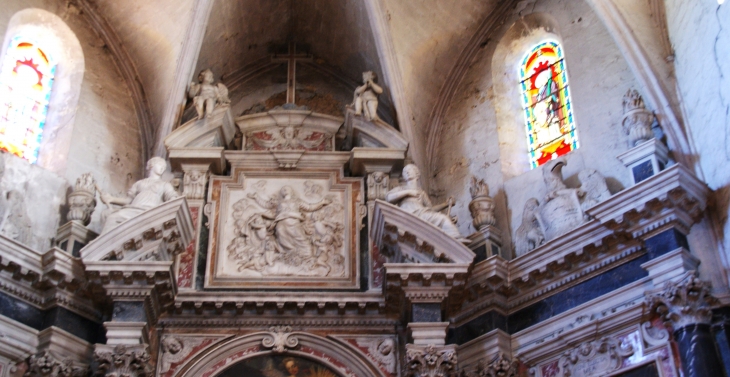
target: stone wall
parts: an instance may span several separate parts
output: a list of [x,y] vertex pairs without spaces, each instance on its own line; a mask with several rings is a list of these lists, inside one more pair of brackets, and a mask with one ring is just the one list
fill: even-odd
[[568,155],[564,176],[569,186],[578,186],[577,173],[586,168],[593,168],[605,176],[610,190],[613,194],[631,183],[629,171],[614,157],[628,149],[628,140],[621,127],[623,96],[629,88],[637,87],[633,76],[615,43],[600,20],[585,1],[550,1],[531,4],[519,14],[512,14],[497,33],[491,37],[476,58],[459,87],[441,126],[433,180],[432,195],[442,199],[453,195],[457,200],[456,212],[460,220],[459,227],[464,235],[473,232],[468,211],[469,195],[468,188],[471,175],[485,179],[496,202],[497,227],[501,229],[506,239],[505,247],[510,247],[510,236],[520,224],[523,206],[528,198],[534,197],[541,201],[544,194],[541,167],[530,171],[524,121],[520,100],[518,69],[522,58],[532,45],[549,36],[562,40],[579,140],[579,148]]
[[675,54],[675,68],[685,123],[690,132],[690,136],[699,157],[699,163],[706,182],[714,191],[714,204],[710,209],[714,218],[718,223],[715,231],[724,250],[721,254],[726,271],[730,265],[730,259],[727,254],[730,249],[730,223],[727,218],[730,211],[730,171],[727,166],[730,161],[730,62],[727,58],[730,54],[730,4],[719,5],[715,0],[694,1],[666,0],[666,7],[670,38]]
[[[143,161],[137,117],[129,92],[107,48],[80,10],[70,3],[47,0],[5,0],[0,18],[0,38],[4,39],[10,20],[17,12],[33,8],[57,15],[74,33],[83,51],[84,69],[78,96],[78,104],[73,108],[60,110],[75,113],[70,122],[60,125],[47,124],[50,131],[44,134],[44,138],[54,138],[61,134],[70,139],[65,142],[54,143],[48,168],[69,182],[74,182],[78,176],[86,172],[92,172],[101,188],[117,194],[124,193],[131,184],[143,175]],[[91,225],[92,229],[99,229],[98,210]],[[65,68],[62,61],[58,67],[59,72]]]

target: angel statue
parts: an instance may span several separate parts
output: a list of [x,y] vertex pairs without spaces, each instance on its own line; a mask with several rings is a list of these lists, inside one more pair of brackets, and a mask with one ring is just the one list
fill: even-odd
[[363,115],[368,121],[373,121],[378,119],[377,111],[378,103],[378,95],[383,93],[383,89],[376,83],[377,77],[375,73],[371,71],[363,72],[363,85],[357,87],[354,93],[354,98],[353,103],[356,115]]
[[191,82],[188,95],[192,99],[198,115],[197,119],[199,120],[210,115],[217,104],[228,104],[231,102],[228,96],[228,89],[224,84],[220,83],[213,85],[215,80],[212,72],[209,68],[198,74],[198,79],[199,83]]
[[305,230],[304,225],[305,218],[302,212],[314,212],[328,205],[333,201],[329,197],[313,204],[307,203],[298,198],[292,187],[285,186],[280,189],[279,198],[266,198],[257,192],[249,193],[249,197],[256,200],[259,205],[270,210],[261,216],[273,220],[269,228],[274,230],[282,258],[294,265],[299,265],[304,261],[313,259],[316,255],[313,245]]
[[428,194],[421,188],[419,183],[420,173],[419,169],[413,164],[408,164],[403,169],[402,174],[405,184],[392,189],[385,195],[385,200],[390,203],[396,204],[402,209],[436,226],[458,241],[467,244],[471,242],[469,239],[463,237],[454,223],[455,221],[449,214],[445,214],[438,212],[448,207],[449,211],[454,202],[450,199],[447,203],[433,206]]

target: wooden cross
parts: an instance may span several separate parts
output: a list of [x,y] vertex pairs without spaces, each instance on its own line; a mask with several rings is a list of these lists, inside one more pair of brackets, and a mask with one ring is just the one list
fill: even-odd
[[290,42],[288,46],[288,54],[284,55],[276,54],[272,57],[272,61],[277,62],[287,62],[288,67],[287,80],[287,92],[286,103],[295,104],[296,76],[296,61],[312,61],[312,56],[308,54],[296,54],[296,43]]

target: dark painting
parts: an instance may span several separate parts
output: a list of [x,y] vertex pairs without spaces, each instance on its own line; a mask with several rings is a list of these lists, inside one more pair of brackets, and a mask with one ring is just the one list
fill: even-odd
[[275,355],[270,355],[248,359],[238,363],[223,371],[218,377],[339,377],[339,375],[327,367],[317,362],[307,359],[299,357]]

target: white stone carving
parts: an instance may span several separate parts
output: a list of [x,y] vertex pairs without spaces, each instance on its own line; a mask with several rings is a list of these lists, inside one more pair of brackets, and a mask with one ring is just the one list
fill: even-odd
[[76,181],[73,192],[68,195],[69,211],[67,215],[67,220],[79,222],[84,225],[88,225],[96,205],[96,183],[91,173],[84,173]]
[[242,276],[280,275],[285,276],[341,276],[345,272],[344,265],[345,260],[343,244],[344,238],[344,223],[343,200],[333,193],[321,198],[324,191],[322,184],[311,180],[292,182],[289,186],[283,179],[272,182],[265,180],[257,180],[251,184],[250,188],[246,193],[247,198],[240,199],[233,204],[231,215],[235,230],[235,235],[226,245],[227,256],[234,266],[237,273]]
[[32,229],[32,224],[27,211],[24,200],[24,195],[20,191],[14,190],[10,190],[5,195],[5,210],[4,217],[2,221],[2,229],[0,232],[4,236],[30,247],[34,247],[34,239]]
[[205,169],[190,169],[185,171],[183,181],[183,195],[188,199],[204,199],[205,187],[209,174],[209,170]]
[[599,375],[606,375],[622,367],[623,358],[631,356],[635,351],[630,344],[626,344],[613,337],[607,337],[596,341],[588,342],[584,343],[572,350],[565,353],[561,359],[564,377],[589,377]]
[[[405,184],[394,188],[387,193],[385,199],[389,202],[398,205],[401,209],[418,217],[430,223],[444,231],[445,233],[463,243],[470,243],[471,241],[462,236],[455,224],[455,219],[450,216],[450,211],[453,204],[452,200],[442,204],[434,206],[431,201],[428,195],[421,187],[419,182],[420,174],[419,168],[412,164],[408,164],[403,169],[402,174]],[[448,215],[438,212],[444,209],[448,209]]]
[[361,115],[367,120],[371,121],[379,119],[377,114],[378,100],[378,95],[383,93],[383,89],[376,83],[377,77],[375,73],[371,71],[367,71],[363,73],[363,85],[357,87],[354,93],[353,105],[354,107],[356,115]]
[[663,289],[657,292],[649,294],[646,301],[652,312],[656,312],[676,330],[689,325],[698,324],[710,324],[712,320],[712,307],[718,304],[718,300],[710,294],[711,290],[710,284],[701,280],[692,273],[683,279],[675,282],[671,281],[665,282]]
[[367,180],[367,195],[368,201],[379,199],[384,200],[389,188],[390,178],[388,174],[384,172],[373,172],[368,175]]
[[161,345],[162,354],[160,358],[161,365],[160,369],[160,373],[165,373],[169,371],[172,365],[172,364],[180,362],[187,358],[196,346],[200,345],[206,338],[195,338],[189,337],[183,338],[178,336],[168,335],[164,335],[160,341]]
[[456,376],[457,370],[457,357],[454,345],[436,347],[435,345],[419,346],[408,344],[406,347],[406,368],[405,375],[408,377],[447,377]]
[[227,87],[221,83],[214,85],[215,80],[212,72],[209,68],[200,72],[198,79],[199,83],[191,82],[188,92],[188,96],[193,99],[193,103],[196,109],[198,115],[198,119],[209,116],[218,105],[229,104],[228,91]]
[[372,338],[356,338],[355,342],[360,346],[367,348],[368,352],[368,356],[372,358],[389,373],[395,374],[397,362],[396,357],[396,346],[395,341],[391,338],[374,339]]
[[516,256],[521,256],[541,245],[545,242],[545,238],[537,216],[539,208],[539,202],[534,198],[530,198],[525,204],[522,217],[522,222],[516,231],[515,248]]
[[133,346],[117,345],[112,349],[105,350],[109,347],[97,349],[94,354],[94,358],[98,365],[97,375],[109,377],[151,377],[155,374],[149,364],[150,356],[144,348],[144,345]]
[[478,365],[475,371],[469,373],[465,373],[463,377],[518,377],[519,369],[518,371],[519,362],[516,360],[511,360],[500,351],[497,356],[490,362],[488,362],[484,359],[479,361]]
[[246,149],[256,149],[250,144],[254,144],[262,149],[275,150],[298,150],[302,149],[311,150],[316,150],[321,146],[325,147],[331,143],[331,135],[294,127],[290,125],[283,128],[277,128],[255,133],[249,133],[246,139],[249,144]]
[[[101,201],[108,206],[111,213],[107,213],[105,222],[101,235],[116,227],[120,224],[132,218],[149,209],[156,207],[165,202],[180,196],[170,183],[162,180],[161,177],[167,166],[166,161],[159,157],[153,157],[148,161],[147,166],[149,173],[149,177],[136,182],[130,189],[126,198],[117,198],[110,195],[97,188],[101,193]],[[124,206],[120,208],[115,206]]]
[[584,212],[599,203],[600,203],[612,196],[606,184],[605,178],[598,172],[594,169],[586,169],[581,171],[578,175],[581,184],[579,194],[582,198],[581,207]]
[[494,226],[496,222],[494,214],[494,204],[492,199],[489,195],[489,190],[488,186],[483,180],[479,180],[474,176],[472,176],[472,184],[470,188],[470,192],[472,200],[469,204],[469,208],[473,221],[474,229],[479,230],[487,226]]
[[669,340],[669,332],[665,329],[661,329],[651,325],[653,324],[647,321],[640,325],[641,336],[645,344],[650,348],[661,346],[667,344]]
[[57,358],[49,351],[44,351],[40,353],[32,356],[28,360],[28,369],[23,377],[86,377],[89,373],[89,367],[85,365],[77,364],[73,360],[68,358],[62,359]]
[[299,339],[291,334],[292,330],[291,326],[273,326],[269,328],[269,333],[265,335],[262,340],[262,345],[267,348],[271,348],[274,353],[283,353],[290,349],[297,347],[299,343]]
[[644,102],[640,94],[635,89],[629,89],[623,99],[623,108],[624,114],[622,122],[623,127],[626,133],[629,137],[629,146],[634,147],[654,137],[651,127],[654,119],[654,115],[646,109]]
[[547,191],[544,201],[541,204],[538,213],[538,219],[542,227],[546,240],[551,240],[571,230],[581,224],[584,220],[577,189],[568,188],[563,181],[562,174],[562,168],[566,164],[561,158],[544,167],[543,174],[543,178]]

